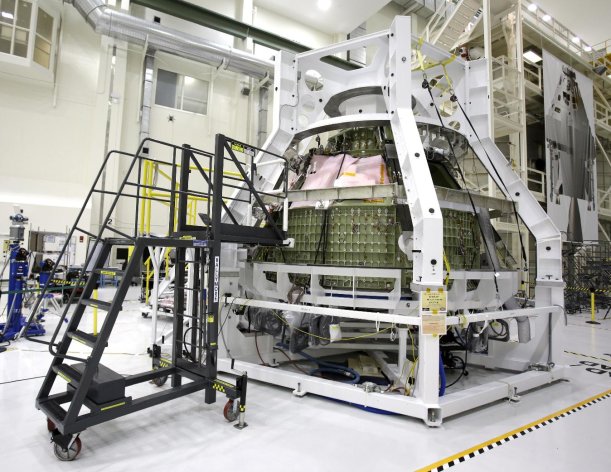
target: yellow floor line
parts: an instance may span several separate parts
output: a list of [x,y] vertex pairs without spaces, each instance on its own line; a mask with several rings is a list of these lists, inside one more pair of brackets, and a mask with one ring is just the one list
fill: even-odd
[[559,419],[560,417],[581,409],[586,404],[606,398],[611,397],[611,389],[610,389],[573,405],[527,424],[453,455],[447,457],[416,471],[417,472],[442,471],[447,469],[503,444],[513,439],[517,439],[528,432],[531,432],[543,426]]

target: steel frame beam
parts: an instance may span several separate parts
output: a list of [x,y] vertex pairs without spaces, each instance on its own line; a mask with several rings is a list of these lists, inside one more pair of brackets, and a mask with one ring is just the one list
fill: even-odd
[[[511,168],[489,136],[488,66],[486,60],[465,62],[432,45],[419,43],[419,38],[411,34],[409,17],[396,17],[389,30],[301,54],[293,54],[281,51],[276,59],[274,97],[274,128],[263,148],[282,155],[296,139],[305,139],[313,133],[362,124],[391,124],[405,191],[405,201],[409,206],[413,229],[413,277],[411,288],[416,307],[422,291],[443,287],[443,224],[439,200],[433,185],[417,126],[417,122],[457,129],[466,137],[480,161],[510,201],[515,202],[519,215],[537,240],[537,305],[535,309],[499,311],[503,301],[496,297],[482,314],[466,315],[464,322],[528,316],[535,320],[537,339],[525,344],[491,342],[488,366],[521,366],[542,363],[550,366],[550,372],[521,374],[505,381],[503,389],[497,384],[466,390],[463,394],[469,398],[442,413],[442,405],[451,396],[440,398],[438,389],[439,337],[425,334],[418,330],[419,362],[415,399],[384,400],[386,409],[421,418],[429,425],[440,425],[443,415],[452,414],[512,395],[506,385],[543,385],[564,375],[564,370],[550,365],[560,357],[558,339],[563,301],[560,234],[528,189]],[[361,404],[380,405],[368,403],[356,388],[259,366],[252,362],[236,362],[237,368],[247,369],[254,378],[285,386],[311,389],[315,393]],[[458,108],[440,123],[434,109],[441,108],[450,97],[449,91],[435,88],[432,105],[428,90],[421,88],[422,75],[412,72],[412,48],[419,49],[428,59],[440,62],[425,72],[432,77],[451,77],[451,87],[465,111],[464,117]],[[380,94],[375,94],[362,113],[327,118],[325,108],[337,95],[352,89],[369,89],[382,87],[383,107],[380,111]],[[377,51],[370,64],[356,71],[341,70],[324,63],[321,58],[361,46],[377,47]],[[280,169],[270,165],[260,168],[260,189],[270,192],[280,176]],[[323,87],[312,91],[305,82],[306,72],[313,70],[321,75]],[[396,322],[396,315],[407,325],[411,317],[391,309],[384,321]],[[246,216],[246,206],[236,200],[230,205],[232,213]],[[257,166],[271,159],[260,152],[255,159]],[[324,310],[324,308],[289,306],[295,310]],[[245,272],[261,277],[248,262]],[[458,317],[447,317],[447,324],[460,324]],[[223,358],[218,366],[225,370],[228,360]],[[369,319],[382,319],[374,312]],[[260,305],[274,302],[259,300]],[[402,406],[394,410],[395,401]]]

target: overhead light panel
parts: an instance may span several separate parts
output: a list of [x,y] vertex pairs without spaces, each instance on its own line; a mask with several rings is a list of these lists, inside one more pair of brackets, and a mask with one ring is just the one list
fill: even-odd
[[14,15],[13,14],[8,12],[2,11],[1,14],[2,17],[9,19],[14,19]]
[[552,17],[548,14],[544,14],[542,18],[542,20],[546,22],[550,22],[551,18]]
[[536,64],[542,61],[542,57],[536,52],[532,50],[526,50],[528,51],[524,51],[523,56],[526,60],[534,64]]
[[576,36],[572,38],[572,42],[576,44],[578,44],[580,42],[580,38]]
[[326,11],[330,8],[332,3],[331,0],[318,0],[317,5],[318,8],[322,11]]
[[537,5],[533,3],[532,3],[528,6],[528,10],[532,12],[535,12],[537,9]]
[[592,47],[588,45],[584,45],[584,51],[586,52],[590,52],[592,51]]

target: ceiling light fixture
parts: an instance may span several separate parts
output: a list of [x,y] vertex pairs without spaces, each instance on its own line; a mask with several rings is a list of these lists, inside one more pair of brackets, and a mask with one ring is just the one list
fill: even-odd
[[592,51],[592,47],[588,45],[585,45],[584,47],[584,51],[586,52],[590,52]]
[[550,22],[551,18],[552,17],[548,14],[544,14],[542,18],[542,20],[546,22]]
[[580,38],[576,36],[572,38],[572,42],[576,44],[578,44],[580,42]]
[[2,11],[1,14],[2,17],[9,19],[14,19],[14,15],[13,14],[8,12]]
[[535,12],[537,9],[537,5],[533,3],[532,3],[528,6],[528,10],[532,12]]
[[529,62],[536,64],[542,61],[542,57],[538,53],[531,49],[524,51],[523,55],[524,59],[525,59]]
[[329,9],[331,6],[331,0],[318,0],[317,5],[320,10],[325,11],[329,10]]

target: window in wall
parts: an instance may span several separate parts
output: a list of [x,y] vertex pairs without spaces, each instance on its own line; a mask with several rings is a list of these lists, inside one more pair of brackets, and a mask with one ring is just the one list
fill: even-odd
[[207,113],[207,109],[209,82],[204,80],[199,79],[169,71],[158,69],[157,74],[157,80],[155,98],[155,103],[159,105],[205,115]]
[[35,62],[48,69],[50,67],[52,46],[54,19],[51,15],[41,8],[39,8],[38,12],[36,30],[34,55],[33,58]]
[[24,0],[0,0],[0,51],[9,54],[21,57],[27,57],[28,47],[30,36],[30,27],[32,12],[32,3]]

